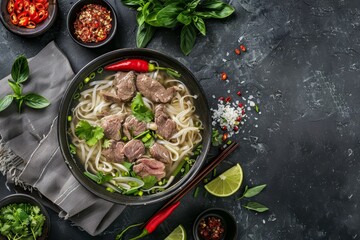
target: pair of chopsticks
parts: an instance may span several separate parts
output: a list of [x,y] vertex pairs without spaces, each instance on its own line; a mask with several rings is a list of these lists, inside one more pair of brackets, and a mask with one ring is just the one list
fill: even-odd
[[238,143],[233,142],[227,147],[212,161],[206,166],[195,176],[193,180],[180,191],[175,195],[156,212],[153,215],[153,216],[157,214],[162,210],[175,203],[179,201],[191,190],[200,182],[212,171],[214,170],[216,166],[217,166],[238,147]]

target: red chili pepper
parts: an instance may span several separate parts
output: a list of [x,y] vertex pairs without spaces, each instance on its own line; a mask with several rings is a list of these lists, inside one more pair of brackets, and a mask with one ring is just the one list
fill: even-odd
[[10,21],[13,23],[11,24],[17,25],[18,23],[18,19],[16,13],[13,12],[10,16]]
[[15,9],[18,14],[22,12],[23,10],[24,4],[22,0],[16,0],[15,3],[14,8],[15,6]]
[[36,25],[33,21],[29,21],[26,27],[26,28],[31,29],[33,29],[37,26]]
[[7,6],[7,10],[9,14],[13,13],[15,7],[14,4],[15,4],[14,0],[9,0]]
[[240,122],[242,119],[239,115],[236,119],[237,122]]
[[222,137],[222,141],[226,141],[228,138],[228,133],[224,133]]
[[228,130],[227,129],[226,125],[225,127],[224,125],[221,129],[224,131]]
[[221,75],[221,79],[223,80],[227,80],[227,74],[224,72],[222,72]]
[[230,102],[231,101],[231,97],[227,97],[225,100],[226,102]]
[[237,105],[241,108],[244,106],[242,105],[244,104],[240,103]]
[[239,90],[237,93],[238,96],[241,96],[241,92]]
[[39,23],[45,20],[48,16],[48,12],[45,10],[40,10],[38,13],[39,18],[36,23]]
[[138,236],[131,239],[129,240],[133,240],[141,238],[150,234],[170,215],[179,205],[180,203],[180,201],[179,201],[175,203],[162,210],[157,214],[149,219],[148,223],[145,226],[141,234]]
[[22,26],[26,27],[27,26],[30,19],[29,17],[23,17],[19,18],[18,26]]
[[127,60],[122,60],[104,67],[105,70],[114,71],[126,71],[147,72],[152,72],[156,70],[165,70],[167,73],[176,77],[180,77],[181,75],[175,70],[170,68],[160,67],[146,61],[147,60],[139,59],[125,59]]
[[225,99],[223,96],[218,99],[220,101],[224,101]]
[[41,3],[35,3],[35,6],[38,11],[43,10],[45,10],[45,6]]
[[241,54],[241,51],[237,48],[236,47],[235,52],[238,56],[239,55]]
[[239,128],[238,126],[234,126],[233,130],[236,132],[240,129]]
[[241,51],[246,52],[247,49],[246,48],[244,45],[240,45],[240,47]]

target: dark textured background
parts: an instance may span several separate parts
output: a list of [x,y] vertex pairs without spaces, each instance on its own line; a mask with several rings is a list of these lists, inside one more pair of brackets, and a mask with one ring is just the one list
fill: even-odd
[[[176,58],[192,70],[204,88],[211,106],[216,107],[216,97],[230,95],[235,98],[238,88],[246,99],[252,94],[259,103],[261,116],[250,110],[250,117],[236,139],[241,145],[237,152],[220,165],[219,170],[229,168],[238,162],[242,165],[245,177],[244,185],[268,184],[267,189],[254,199],[268,206],[271,210],[263,214],[256,214],[241,207],[241,202],[237,200],[243,187],[239,193],[227,198],[205,197],[202,188],[198,198],[188,195],[176,211],[149,239],[162,239],[179,224],[184,224],[190,237],[192,223],[201,211],[210,207],[221,207],[228,210],[236,217],[239,230],[238,239],[360,239],[360,161],[359,116],[360,104],[359,58],[360,48],[360,0],[319,0],[315,1],[275,0],[239,0],[230,2],[236,9],[236,14],[224,21],[207,21],[207,36],[198,38],[192,53],[185,58],[179,50],[179,31],[164,30],[158,31],[148,47],[168,54]],[[59,0],[60,11],[56,23],[45,35],[32,39],[26,39],[13,35],[0,25],[0,78],[7,75],[16,56],[23,53],[29,58],[41,50],[49,41],[54,40],[69,58],[75,73],[95,57],[114,49],[135,46],[135,14],[118,2],[111,1],[117,9],[119,20],[119,29],[115,40],[108,46],[94,50],[82,48],[72,41],[66,29],[66,15],[73,2],[66,0]],[[93,238],[52,213],[52,227],[50,239],[111,239],[127,224],[145,221],[160,204],[143,207],[130,207],[101,235]],[[247,45],[248,52],[240,56],[233,54],[240,41]],[[226,70],[230,80],[228,84],[219,80],[219,73]],[[8,194],[2,178],[1,197]]]

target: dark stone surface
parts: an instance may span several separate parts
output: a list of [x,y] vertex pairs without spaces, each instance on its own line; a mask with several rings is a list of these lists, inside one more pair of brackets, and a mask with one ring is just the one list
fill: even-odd
[[[191,239],[192,223],[201,211],[210,207],[221,207],[228,210],[236,217],[239,230],[238,239],[360,239],[360,163],[359,159],[360,151],[360,83],[359,79],[360,25],[360,2],[356,0],[325,0],[309,1],[281,0],[277,1],[241,0],[230,2],[236,9],[235,15],[225,21],[207,21],[207,37],[199,37],[192,53],[185,58],[179,50],[179,31],[159,30],[148,47],[175,57],[192,70],[204,88],[211,106],[216,107],[216,97],[231,95],[234,99],[239,88],[246,99],[252,94],[258,102],[262,114],[257,116],[252,110],[240,134],[233,138],[241,143],[240,149],[223,163],[218,170],[226,169],[238,162],[242,165],[245,177],[243,187],[239,193],[227,198],[217,198],[209,195],[205,196],[202,188],[198,198],[188,195],[174,214],[149,237],[143,239],[162,239],[179,224],[184,224]],[[7,75],[16,56],[23,53],[28,57],[33,56],[53,39],[68,56],[75,72],[96,56],[114,49],[135,46],[135,14],[117,2],[111,1],[116,7],[119,17],[119,29],[115,40],[108,46],[94,50],[82,48],[72,41],[66,30],[65,18],[72,1],[59,0],[60,11],[58,18],[52,29],[43,36],[32,39],[23,39],[0,27],[0,78]],[[113,239],[117,232],[129,224],[146,220],[160,204],[150,206],[130,207],[100,236],[92,237],[58,217],[55,213],[51,214],[52,226],[50,239]],[[256,185],[263,183],[269,184],[267,189],[254,199],[268,206],[271,210],[263,214],[256,214],[241,207],[244,202],[236,200],[245,185]],[[248,47],[248,53],[238,56],[233,53],[240,40]],[[223,70],[228,73],[230,81],[226,83],[219,80],[219,75]],[[1,197],[9,194],[2,177]]]

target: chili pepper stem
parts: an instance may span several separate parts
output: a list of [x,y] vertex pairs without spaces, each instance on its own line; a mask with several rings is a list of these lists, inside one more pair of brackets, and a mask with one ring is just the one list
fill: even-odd
[[134,240],[139,239],[143,237],[148,235],[150,233],[145,229],[144,229],[141,234],[135,237],[130,239],[130,240]]
[[139,224],[134,224],[129,226],[126,228],[120,233],[116,236],[115,240],[121,240],[123,235],[126,233],[124,232],[126,232],[130,229],[141,225],[144,223],[137,223]]

